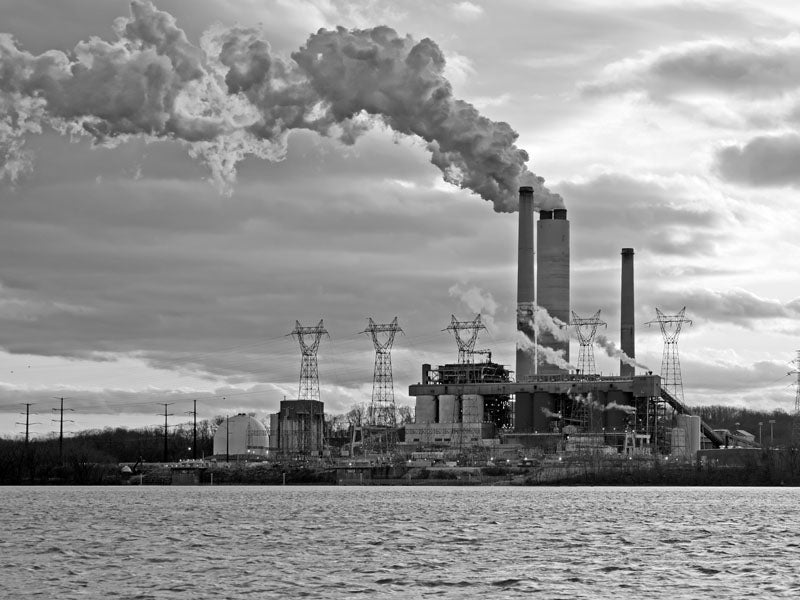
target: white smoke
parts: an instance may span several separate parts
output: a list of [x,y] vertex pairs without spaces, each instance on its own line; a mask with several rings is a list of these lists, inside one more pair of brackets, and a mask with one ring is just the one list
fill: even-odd
[[622,350],[618,348],[614,342],[602,335],[597,335],[594,341],[597,346],[605,351],[609,357],[618,359],[626,365],[645,370],[649,370],[648,366],[639,363],[629,356]]
[[497,310],[498,306],[491,293],[483,290],[479,287],[473,285],[466,289],[459,284],[455,284],[449,288],[448,292],[451,297],[458,298],[470,311],[481,315],[482,322],[486,327],[489,333],[492,334],[496,331],[494,316]]
[[565,370],[576,370],[575,366],[566,361],[562,350],[557,351],[551,348],[540,345],[529,339],[525,333],[521,331],[517,331],[516,347],[530,355],[535,356],[540,363],[545,362]]
[[557,318],[550,315],[546,308],[536,305],[534,307],[534,317],[532,322],[529,321],[529,324],[536,332],[538,336],[546,332],[551,334],[556,340],[563,341],[569,341],[569,329],[566,323]]
[[[115,20],[113,42],[93,37],[66,53],[53,49],[37,56],[20,49],[10,35],[0,33],[0,106],[3,110],[0,133],[0,175],[13,180],[31,164],[23,148],[24,135],[48,125],[63,133],[91,135],[98,144],[117,144],[132,136],[183,142],[193,156],[205,161],[217,185],[228,189],[235,181],[237,163],[249,155],[277,161],[285,156],[289,132],[305,128],[350,144],[378,121],[401,134],[422,138],[445,179],[492,202],[496,211],[516,211],[519,185],[533,185],[539,207],[561,204],[561,199],[544,188],[544,180],[527,170],[528,153],[516,146],[518,135],[507,123],[493,121],[480,114],[474,106],[455,97],[445,75],[445,58],[438,45],[428,38],[418,41],[384,26],[361,30],[318,30],[290,58],[274,54],[259,29],[214,27],[203,35],[199,47],[190,43],[171,15],[157,9],[148,0],[132,0],[130,16]],[[28,111],[30,103],[38,104],[37,111]]]
[[610,410],[614,409],[622,411],[628,414],[634,414],[636,411],[635,407],[629,405],[619,404],[613,401],[605,406],[605,410]]
[[546,407],[541,407],[541,410],[544,415],[548,418],[557,419],[561,419],[562,417],[561,413],[557,413],[550,410]]
[[586,396],[579,394],[575,396],[574,400],[578,403],[586,406],[586,407],[591,409],[602,410],[603,406],[594,400],[591,391]]

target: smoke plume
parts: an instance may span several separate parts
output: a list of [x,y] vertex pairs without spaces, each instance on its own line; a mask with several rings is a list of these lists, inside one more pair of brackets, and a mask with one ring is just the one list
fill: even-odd
[[615,343],[604,336],[598,334],[595,338],[595,344],[606,352],[607,356],[618,359],[626,365],[645,370],[649,370],[648,366],[639,363],[627,355],[624,351],[617,347]]
[[170,14],[156,9],[148,0],[132,0],[130,16],[118,18],[114,23],[115,40],[106,41],[93,37],[66,53],[55,49],[36,56],[19,48],[11,36],[0,33],[0,176],[14,180],[31,165],[24,147],[25,135],[49,127],[66,134],[90,135],[98,144],[113,145],[131,136],[142,136],[149,140],[168,139],[184,143],[191,155],[205,162],[215,183],[227,192],[235,181],[237,163],[249,155],[277,161],[285,156],[289,132],[304,128],[351,145],[364,132],[380,122],[398,133],[422,138],[446,181],[471,191],[492,202],[496,211],[516,211],[519,185],[533,185],[539,207],[562,205],[561,198],[545,189],[542,179],[527,170],[528,153],[516,146],[518,135],[507,123],[493,121],[480,114],[474,106],[453,96],[452,86],[444,76],[445,58],[437,44],[428,38],[418,41],[384,26],[361,30],[321,29],[288,58],[274,54],[259,29],[214,27],[204,34],[199,45],[193,45]]
[[473,312],[481,315],[482,321],[490,334],[494,333],[496,329],[494,318],[498,305],[490,292],[482,290],[480,287],[474,285],[468,288],[464,288],[459,284],[455,284],[448,289],[449,297],[456,297]]
[[576,370],[575,366],[566,361],[561,350],[557,351],[551,348],[540,345],[531,340],[521,331],[517,331],[516,345],[518,349],[522,350],[530,355],[535,356],[539,362],[545,362],[565,370]]
[[629,405],[619,404],[613,401],[605,406],[605,410],[617,409],[626,413],[627,414],[634,414],[636,411],[635,407]]

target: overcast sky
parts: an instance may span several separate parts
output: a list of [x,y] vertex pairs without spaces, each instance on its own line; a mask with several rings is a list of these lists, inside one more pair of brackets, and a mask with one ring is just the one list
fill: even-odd
[[[658,373],[663,349],[654,309],[673,315],[684,306],[693,324],[680,334],[685,402],[789,410],[795,406],[791,361],[800,345],[800,210],[800,18],[792,1],[659,2],[299,0],[155,1],[176,52],[152,42],[151,65],[117,77],[116,66],[133,64],[132,37],[140,35],[135,64],[142,64],[143,38],[126,0],[0,0],[0,48],[0,435],[24,432],[24,403],[33,403],[32,432],[41,437],[58,428],[50,411],[65,396],[72,431],[91,427],[158,425],[167,402],[171,423],[185,422],[196,398],[200,418],[246,411],[266,415],[298,391],[300,348],[288,334],[296,324],[324,323],[330,335],[319,346],[321,398],[334,414],[371,398],[374,349],[364,329],[368,318],[387,323],[396,315],[405,334],[397,337],[392,355],[397,403],[412,404],[407,387],[420,379],[421,363],[455,362],[456,346],[446,328],[452,315],[468,320],[481,310],[488,325],[477,344],[514,368],[517,217],[508,206],[446,182],[428,144],[400,117],[358,116],[335,129],[291,127],[280,140],[261,120],[261,145],[236,164],[213,165],[220,146],[196,144],[211,125],[151,119],[151,95],[141,95],[129,73],[159,74],[161,110],[177,115],[201,110],[189,99],[223,67],[210,51],[216,40],[268,40],[272,64],[294,72],[297,60],[320,55],[308,37],[320,29],[390,27],[408,48],[429,37],[426,58],[443,55],[453,100],[470,104],[517,149],[529,153],[528,168],[564,199],[572,225],[572,309],[586,317],[600,309],[610,339],[619,341],[620,248],[635,248],[637,360]],[[230,76],[215,82],[232,97],[200,107],[216,118],[225,110],[252,117],[254,104],[268,112],[274,97],[251,86],[259,63],[238,57]],[[69,73],[74,82],[48,88],[34,68],[13,70],[25,61]],[[327,117],[342,108],[315,97],[302,118]],[[618,363],[595,349],[598,370],[617,375]],[[359,93],[348,78],[325,80],[342,95]],[[74,128],[87,106],[101,118]],[[414,99],[415,87],[404,81],[397,92]]]

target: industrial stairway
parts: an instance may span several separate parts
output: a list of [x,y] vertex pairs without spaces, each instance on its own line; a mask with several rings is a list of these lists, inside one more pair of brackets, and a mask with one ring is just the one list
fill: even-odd
[[[687,407],[673,396],[665,389],[662,386],[661,391],[661,398],[665,400],[674,410],[680,414],[691,414]],[[701,420],[701,431],[711,442],[715,449],[725,445],[725,440],[711,429],[706,423]]]

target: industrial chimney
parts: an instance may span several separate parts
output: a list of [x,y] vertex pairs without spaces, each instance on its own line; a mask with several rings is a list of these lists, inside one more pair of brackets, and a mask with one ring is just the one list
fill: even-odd
[[[634,292],[634,248],[622,248],[621,253],[621,301],[620,336],[621,350],[631,359],[635,358],[635,326],[634,321],[635,317]],[[633,377],[635,373],[635,367],[620,360],[620,377]]]
[[[534,295],[534,231],[533,188],[528,186],[519,187],[518,261],[517,308],[517,330],[525,334],[530,340],[534,340],[534,331],[531,325],[533,317]],[[531,354],[518,347],[516,353],[516,381],[522,381],[534,373],[534,361]]]
[[[564,329],[559,336],[544,331],[537,342],[541,345],[562,353],[564,361],[569,362],[569,344],[567,328],[570,316],[570,230],[566,209],[561,208],[550,211],[546,210],[540,211],[540,218],[537,225],[537,305],[547,310],[550,316],[564,323]],[[567,373],[567,368],[543,360],[539,366],[538,373],[543,374]]]

